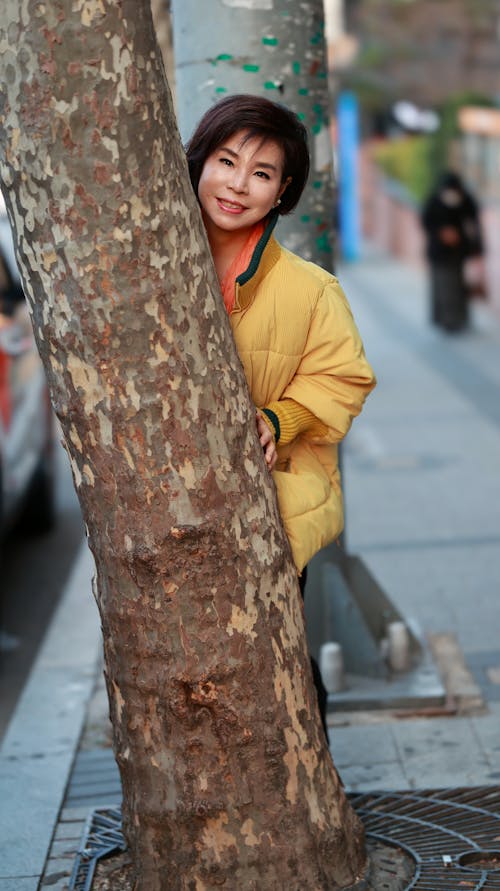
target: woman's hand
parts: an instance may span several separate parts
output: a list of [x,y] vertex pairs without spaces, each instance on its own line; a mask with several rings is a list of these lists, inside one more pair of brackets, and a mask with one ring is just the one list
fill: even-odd
[[276,446],[273,435],[267,423],[260,412],[256,410],[256,425],[260,443],[263,449],[265,459],[269,472],[274,469],[277,459],[277,455]]
[[442,243],[450,247],[455,247],[459,243],[460,239],[460,235],[458,231],[455,227],[451,226],[445,226],[440,228],[438,232],[438,236]]

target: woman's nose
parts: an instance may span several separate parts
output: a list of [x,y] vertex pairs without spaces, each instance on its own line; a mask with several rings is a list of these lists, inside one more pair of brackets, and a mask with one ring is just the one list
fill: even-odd
[[231,181],[231,185],[234,191],[241,192],[248,192],[248,184],[246,175],[243,171],[239,171],[235,170],[232,177]]

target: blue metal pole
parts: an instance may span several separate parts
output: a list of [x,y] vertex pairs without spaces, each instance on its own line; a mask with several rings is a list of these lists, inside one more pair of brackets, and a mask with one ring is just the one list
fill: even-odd
[[337,110],[339,166],[339,223],[341,248],[343,257],[347,260],[355,260],[359,258],[360,246],[359,205],[358,182],[358,147],[359,143],[358,104],[355,95],[349,92],[343,92],[339,94]]

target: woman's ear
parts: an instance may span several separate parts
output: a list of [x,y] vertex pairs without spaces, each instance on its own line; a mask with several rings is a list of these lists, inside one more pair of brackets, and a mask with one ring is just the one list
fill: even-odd
[[292,176],[289,176],[281,185],[277,195],[277,199],[280,199],[283,194],[285,190],[292,180]]

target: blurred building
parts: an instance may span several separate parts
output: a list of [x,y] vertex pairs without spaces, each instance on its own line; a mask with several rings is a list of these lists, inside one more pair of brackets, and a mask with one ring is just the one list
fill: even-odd
[[359,43],[355,77],[358,87],[375,96],[384,94],[389,102],[402,97],[418,104],[436,106],[453,94],[464,92],[484,94],[500,101],[500,5],[497,0],[374,0],[346,0],[344,6],[345,28],[347,33],[355,35]]
[[359,49],[359,43],[357,35],[346,29],[345,0],[324,0],[325,22],[325,34],[327,46],[329,69],[337,72],[350,66],[357,56]]

